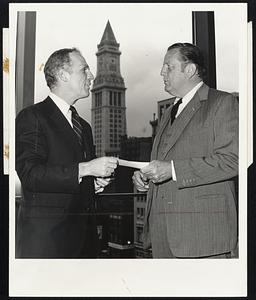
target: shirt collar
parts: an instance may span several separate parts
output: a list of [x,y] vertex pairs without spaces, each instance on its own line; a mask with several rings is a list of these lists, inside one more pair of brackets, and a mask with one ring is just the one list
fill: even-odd
[[69,112],[70,106],[70,105],[65,102],[65,100],[64,100],[55,94],[51,92],[50,91],[49,96],[61,111],[65,117]]
[[[202,85],[203,85],[203,81],[201,81],[195,86],[194,87],[194,88],[189,91],[182,99],[182,104],[186,104],[191,100]],[[174,104],[178,102],[177,101],[181,98],[176,98],[174,102]]]

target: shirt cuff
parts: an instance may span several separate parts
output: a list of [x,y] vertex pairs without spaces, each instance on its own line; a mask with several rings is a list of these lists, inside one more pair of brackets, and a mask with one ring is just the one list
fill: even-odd
[[173,160],[171,160],[172,175],[172,177],[173,181],[177,181],[176,173],[175,170]]
[[96,181],[95,179],[94,181],[95,193],[99,193],[103,191],[104,189],[104,187],[101,187]]

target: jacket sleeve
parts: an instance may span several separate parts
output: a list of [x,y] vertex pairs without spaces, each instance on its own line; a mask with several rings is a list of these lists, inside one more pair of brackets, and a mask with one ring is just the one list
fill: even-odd
[[213,129],[214,133],[213,149],[211,154],[206,157],[193,157],[182,160],[174,160],[174,165],[177,178],[177,184],[179,188],[183,188],[208,184],[229,179],[237,175],[238,175],[238,148],[239,150],[238,135],[239,131],[238,124],[239,124],[238,119],[239,114],[238,111],[238,101],[231,95],[227,95],[218,102],[218,106],[215,113]]
[[22,187],[32,192],[53,193],[79,193],[78,170],[78,163],[62,164],[54,164],[48,162],[48,154],[49,148],[47,144],[47,140],[46,135],[40,123],[36,113],[32,106],[20,112],[16,119],[16,170],[21,181]]

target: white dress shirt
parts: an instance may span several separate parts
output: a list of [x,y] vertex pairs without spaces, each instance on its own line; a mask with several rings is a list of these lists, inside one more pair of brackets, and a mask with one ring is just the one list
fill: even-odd
[[51,92],[50,91],[49,96],[57,106],[60,110],[71,126],[73,129],[72,118],[72,113],[70,109],[70,105],[64,100],[58,96]]
[[[176,119],[177,117],[191,100],[194,96],[195,94],[198,90],[203,84],[203,81],[200,81],[196,86],[185,95],[182,99],[182,103],[179,105],[178,110],[176,115]],[[175,182],[177,179],[176,174],[174,166],[173,160],[171,160],[172,174],[172,178]],[[174,105],[178,102],[180,98],[177,97],[174,102]]]

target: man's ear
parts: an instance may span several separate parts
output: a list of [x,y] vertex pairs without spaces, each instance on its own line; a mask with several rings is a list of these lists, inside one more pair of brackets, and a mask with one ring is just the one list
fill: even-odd
[[190,63],[186,65],[185,69],[185,73],[187,77],[187,78],[191,78],[195,75],[197,74],[197,68],[195,64],[194,63]]
[[65,82],[67,82],[69,80],[70,74],[65,70],[64,69],[60,69],[58,73],[59,80]]

